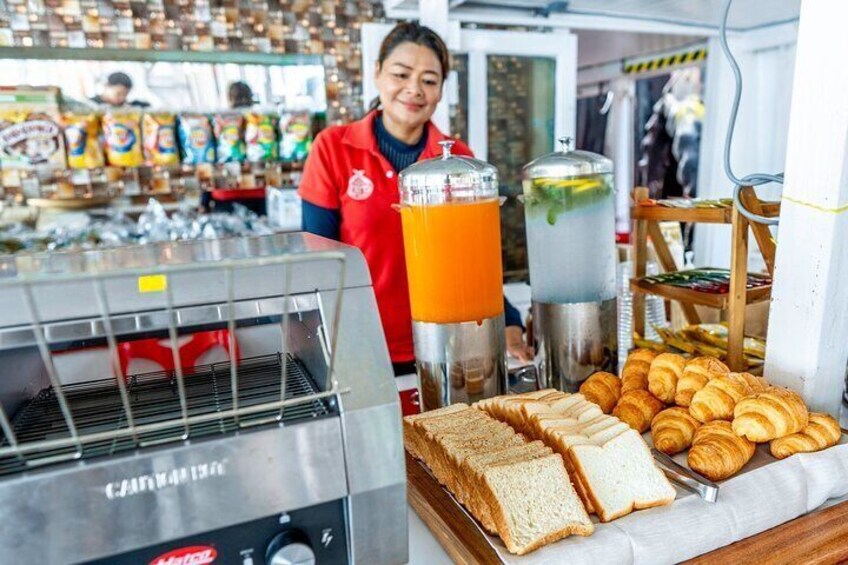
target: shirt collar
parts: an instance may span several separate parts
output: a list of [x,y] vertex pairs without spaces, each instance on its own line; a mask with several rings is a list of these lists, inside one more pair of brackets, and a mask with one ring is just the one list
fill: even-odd
[[[343,143],[347,144],[360,149],[369,150],[373,153],[379,153],[376,137],[374,133],[374,125],[373,121],[379,116],[379,110],[373,110],[361,119],[351,123],[343,137]],[[430,158],[441,154],[442,151],[439,142],[447,138],[436,126],[431,120],[427,122],[428,133],[427,142],[420,159]]]

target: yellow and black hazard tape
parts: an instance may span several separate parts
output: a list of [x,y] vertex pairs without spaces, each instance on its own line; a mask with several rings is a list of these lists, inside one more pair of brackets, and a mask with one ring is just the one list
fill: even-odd
[[707,49],[700,49],[658,58],[631,63],[624,63],[623,68],[625,73],[630,74],[654,71],[670,67],[698,62],[706,59],[707,55]]

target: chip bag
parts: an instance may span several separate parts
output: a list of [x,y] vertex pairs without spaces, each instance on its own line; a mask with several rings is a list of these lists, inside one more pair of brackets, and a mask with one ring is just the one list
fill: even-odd
[[249,113],[245,115],[246,123],[246,128],[245,135],[247,150],[247,160],[251,162],[261,162],[276,161],[278,158],[278,152],[279,148],[277,140],[277,119],[274,115],[253,113]]
[[143,165],[144,161],[141,142],[140,116],[138,112],[125,112],[107,112],[103,117],[104,140],[108,164],[117,167],[137,167]]
[[223,114],[219,114],[214,117],[214,126],[215,136],[217,140],[217,163],[243,162],[246,157],[246,147],[244,139],[244,118],[241,114],[228,113]]
[[211,124],[208,116],[201,114],[182,114],[179,118],[179,132],[183,163],[191,164],[215,163],[215,142]]
[[299,112],[285,115],[281,118],[280,127],[281,132],[280,149],[280,158],[284,161],[302,161],[306,159],[312,144],[310,116],[308,112]]
[[100,118],[95,114],[83,114],[65,113],[63,117],[64,132],[67,146],[68,162],[70,168],[79,169],[87,169],[103,167],[105,163],[103,152],[99,138],[100,128]]
[[179,164],[180,160],[177,143],[176,118],[173,114],[155,112],[157,113],[146,113],[142,121],[144,154],[147,165],[158,165],[162,166]]

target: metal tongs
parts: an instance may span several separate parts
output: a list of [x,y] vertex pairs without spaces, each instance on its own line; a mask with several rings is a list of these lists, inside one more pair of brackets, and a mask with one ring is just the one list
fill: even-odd
[[715,483],[679,464],[670,457],[654,448],[652,448],[652,454],[655,459],[661,466],[667,478],[689,490],[697,494],[707,502],[713,503],[717,501],[719,486]]

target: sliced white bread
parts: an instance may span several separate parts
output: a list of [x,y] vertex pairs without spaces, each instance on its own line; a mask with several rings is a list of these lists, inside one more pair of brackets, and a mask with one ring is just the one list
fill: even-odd
[[519,555],[524,555],[542,546],[573,534],[590,535],[593,530],[592,524],[569,479],[561,457],[556,453],[541,458],[489,466],[483,473],[483,479],[487,488],[482,490],[488,498],[498,533],[510,552]]
[[594,443],[573,445],[568,448],[575,472],[579,475],[594,509],[601,522],[607,522],[630,513],[634,510],[670,504],[675,499],[676,491],[656,465],[645,442],[635,430],[629,429],[599,445]]
[[438,473],[444,477],[444,483],[453,492],[461,494],[456,485],[463,461],[470,455],[481,454],[499,451],[509,447],[518,446],[526,443],[524,437],[513,432],[507,425],[505,429],[487,426],[480,426],[477,430],[469,431],[467,435],[457,434],[440,438],[439,443],[441,448],[435,456],[431,466],[435,476],[437,473],[435,469],[439,469]]
[[418,414],[407,416],[403,418],[403,439],[405,448],[413,457],[421,459],[420,448],[423,437],[414,424],[429,419],[448,415],[469,409],[468,405],[463,403],[458,403],[450,406]]
[[484,493],[486,486],[482,479],[485,470],[492,466],[531,460],[542,457],[546,457],[554,453],[543,442],[537,441],[513,448],[490,454],[490,458],[483,456],[466,459],[463,471],[459,474],[462,478],[458,486],[458,490],[462,491],[462,498],[466,501],[465,506],[488,533],[498,533],[497,527],[492,516],[490,497]]
[[418,440],[416,447],[422,458],[428,465],[434,460],[435,454],[430,451],[438,446],[438,438],[443,435],[470,430],[487,420],[492,420],[483,413],[469,408],[468,410],[459,411],[440,417],[419,420],[413,423],[413,429],[416,430]]

